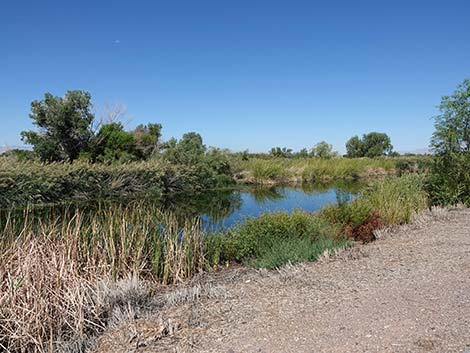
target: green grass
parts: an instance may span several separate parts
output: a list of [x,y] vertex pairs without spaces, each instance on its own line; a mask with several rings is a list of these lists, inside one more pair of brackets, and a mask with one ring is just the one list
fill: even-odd
[[311,158],[274,158],[264,159],[256,158],[245,161],[238,161],[234,169],[247,172],[257,183],[278,182],[282,182],[294,180],[299,181],[309,182],[333,179],[350,179],[389,175],[397,173],[396,166],[396,160],[392,159],[382,158],[373,159],[367,158],[358,158],[354,159],[344,158],[327,159]]
[[258,268],[265,268],[269,269],[278,268],[288,263],[294,264],[296,263],[314,261],[327,250],[343,247],[348,245],[348,242],[344,239],[334,239],[330,237],[321,237],[314,240],[307,237],[305,238],[302,237],[298,239],[283,239],[273,243],[270,247],[262,250],[258,257],[244,261],[248,266]]
[[428,207],[428,197],[424,189],[424,178],[413,175],[408,175],[398,178],[391,178],[375,182],[369,187],[364,190],[361,197],[357,200],[357,204],[364,204],[373,210],[375,210],[384,223],[388,225],[396,225],[411,222],[413,215],[422,211]]

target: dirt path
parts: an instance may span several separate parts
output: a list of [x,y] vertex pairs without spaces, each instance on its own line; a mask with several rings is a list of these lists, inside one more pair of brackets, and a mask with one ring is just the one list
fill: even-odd
[[470,210],[460,210],[426,219],[426,225],[409,227],[376,242],[345,253],[336,259],[284,269],[276,272],[242,270],[224,284],[226,291],[223,297],[204,299],[178,307],[180,319],[185,316],[180,330],[171,341],[160,340],[158,347],[152,345],[136,348],[136,352],[172,351],[217,352],[400,352],[470,352]]

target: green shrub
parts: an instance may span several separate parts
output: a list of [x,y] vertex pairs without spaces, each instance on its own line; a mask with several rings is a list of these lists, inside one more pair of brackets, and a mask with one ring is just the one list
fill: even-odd
[[299,262],[314,261],[325,251],[347,245],[347,241],[336,240],[330,237],[319,237],[318,239],[314,240],[308,238],[292,239],[282,239],[275,242],[268,248],[264,248],[257,258],[247,260],[246,264],[252,267],[259,268],[265,268],[270,269],[277,268],[285,264],[290,263],[294,264]]
[[[216,259],[222,262],[229,261],[235,261],[244,262],[258,267],[263,263],[271,263],[270,267],[276,267],[288,262],[295,262],[312,259],[317,255],[317,251],[325,246],[342,246],[344,242],[336,238],[330,224],[309,213],[301,211],[296,211],[291,214],[285,212],[267,213],[253,219],[249,219],[237,225],[222,233],[209,236],[207,240],[208,257]],[[275,253],[286,245],[285,251],[275,256]],[[294,243],[304,244],[298,246]],[[303,248],[306,244],[308,249]]]

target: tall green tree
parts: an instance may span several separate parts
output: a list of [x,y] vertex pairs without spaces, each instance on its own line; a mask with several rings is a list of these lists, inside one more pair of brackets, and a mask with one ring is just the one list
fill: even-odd
[[457,88],[452,95],[442,97],[441,103],[439,107],[441,114],[435,117],[435,131],[431,140],[431,147],[434,153],[434,161],[428,181],[429,194],[433,203],[438,204],[454,204],[460,202],[470,205],[470,79],[465,79]]
[[347,156],[352,158],[361,157],[368,157],[372,158],[387,155],[392,153],[393,147],[390,138],[387,134],[384,133],[374,132],[363,135],[362,140],[357,136],[352,137],[346,144]]
[[201,135],[197,133],[193,132],[189,132],[184,134],[180,141],[178,141],[174,138],[167,141],[163,146],[165,150],[163,157],[167,160],[174,164],[193,165],[199,163],[205,155],[207,149],[203,142]]
[[314,146],[311,151],[311,156],[314,157],[325,159],[329,159],[335,157],[338,153],[333,151],[333,146],[325,141],[321,141]]
[[365,156],[373,158],[373,157],[377,157],[390,154],[392,152],[393,148],[390,137],[386,133],[371,132],[363,136],[363,140],[365,148]]
[[162,125],[154,123],[150,123],[146,125],[141,125],[137,126],[133,133],[135,138],[136,144],[136,148],[140,155],[140,158],[147,159],[159,151],[161,147]]
[[47,92],[42,100],[31,102],[31,110],[30,117],[38,128],[39,131],[24,131],[21,133],[22,139],[26,144],[32,145],[34,150],[43,161],[72,161],[78,158],[81,152],[87,149],[93,135],[92,128],[94,116],[91,110],[91,96],[88,92],[76,90],[67,92],[64,97],[57,97]]
[[365,153],[365,145],[363,141],[356,135],[351,138],[346,142],[346,146],[347,156],[351,158],[353,158],[364,157]]
[[122,123],[118,122],[111,123],[102,125],[96,136],[93,140],[92,157],[93,161],[110,163],[118,161],[125,162],[138,159],[138,156],[134,134],[124,130]]

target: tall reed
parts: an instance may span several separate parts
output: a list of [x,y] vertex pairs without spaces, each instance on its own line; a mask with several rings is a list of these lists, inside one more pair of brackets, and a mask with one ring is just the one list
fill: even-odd
[[13,352],[32,351],[43,351],[59,339],[76,339],[103,328],[107,320],[107,308],[97,296],[97,285],[104,280],[118,280],[130,275],[163,283],[174,283],[186,279],[205,266],[203,235],[199,220],[187,220],[181,223],[173,215],[162,212],[157,207],[136,203],[125,206],[119,205],[99,207],[91,212],[71,209],[53,210],[48,214],[38,214],[33,210],[28,210],[20,217],[5,215],[3,219],[3,227],[0,231],[0,347]]

